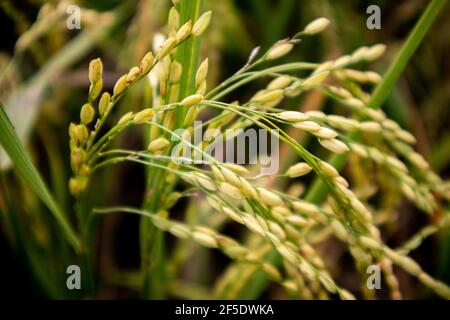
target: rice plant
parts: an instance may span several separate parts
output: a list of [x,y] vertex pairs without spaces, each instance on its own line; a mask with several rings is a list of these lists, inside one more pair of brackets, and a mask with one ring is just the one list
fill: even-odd
[[[17,169],[52,212],[72,249],[63,250],[83,269],[83,296],[95,298],[103,281],[136,286],[143,298],[170,298],[178,288],[186,298],[258,298],[273,284],[283,297],[298,299],[335,299],[376,298],[378,293],[367,286],[367,269],[374,265],[382,271],[384,290],[390,299],[402,299],[402,290],[397,275],[399,269],[413,277],[432,293],[445,299],[450,298],[450,287],[432,276],[409,255],[428,237],[448,227],[448,205],[450,198],[450,184],[433,171],[423,156],[414,149],[416,138],[384,113],[380,107],[444,2],[434,0],[385,76],[362,68],[379,59],[387,47],[382,44],[367,45],[333,60],[321,62],[294,61],[284,62],[289,53],[306,39],[318,36],[333,22],[323,16],[315,19],[294,35],[276,42],[266,50],[255,48],[232,76],[210,89],[207,84],[211,66],[207,57],[202,58],[200,43],[211,21],[216,18],[213,11],[203,11],[203,0],[173,2],[168,14],[166,34],[155,37],[152,50],[143,55],[139,64],[128,66],[129,71],[116,79],[111,91],[104,90],[102,57],[90,60],[88,74],[90,86],[79,112],[79,119],[71,123],[68,129],[71,175],[66,185],[73,199],[73,207],[64,214],[50,194],[16,138],[5,114],[1,113],[1,142]],[[99,274],[96,242],[99,220],[112,213],[139,215],[140,270],[130,274],[120,271],[112,275]],[[226,129],[242,132],[253,128],[264,129],[280,142],[280,148],[296,160],[292,163],[281,157],[279,172],[268,176],[260,175],[260,165],[245,165],[220,161],[209,152],[217,140],[226,143],[237,138]],[[93,188],[92,183],[99,175],[112,172],[126,163],[144,167],[145,183],[141,206],[93,204],[89,195],[108,191],[109,185]],[[397,219],[396,209],[403,196],[432,220],[398,248],[388,245],[381,232],[387,223]],[[226,257],[226,264],[214,281],[204,287],[184,274],[183,267],[195,256],[199,257],[199,246],[217,252]],[[324,243],[339,243],[352,261],[359,287],[348,288],[341,280],[345,271],[335,267],[332,254],[327,254]],[[316,91],[335,107],[329,111],[312,110],[303,112],[286,108],[286,101],[303,97]],[[129,134],[142,134],[144,143],[141,148],[128,148],[121,145]],[[250,95],[231,100],[244,88],[263,79],[266,85]],[[142,96],[143,105],[118,108],[119,103],[133,93]],[[212,132],[212,137],[197,143],[190,138],[196,132]],[[339,171],[345,162],[352,167],[346,177]],[[201,272],[213,272],[198,265]]]

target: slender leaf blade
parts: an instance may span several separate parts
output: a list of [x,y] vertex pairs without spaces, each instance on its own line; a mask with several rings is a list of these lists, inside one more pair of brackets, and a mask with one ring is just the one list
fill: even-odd
[[24,179],[27,184],[45,204],[54,216],[60,225],[69,243],[78,251],[80,248],[80,244],[78,238],[67,219],[54,200],[31,160],[28,156],[15,131],[1,103],[0,104],[0,144],[9,156],[14,166],[20,177]]

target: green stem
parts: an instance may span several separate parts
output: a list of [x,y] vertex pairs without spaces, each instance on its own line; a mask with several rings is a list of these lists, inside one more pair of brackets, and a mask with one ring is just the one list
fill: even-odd
[[[143,282],[142,297],[146,299],[151,298],[164,298],[168,289],[167,273],[165,261],[165,255],[164,234],[154,226],[148,218],[142,216],[140,226],[141,264],[143,275]],[[191,37],[187,41],[177,48],[176,59],[183,67],[183,72],[180,81],[180,99],[185,97],[194,92],[195,88],[195,74],[199,64],[200,58],[199,49],[200,51],[199,40],[197,37]],[[163,185],[166,171],[159,169],[148,171],[148,183],[143,208],[148,211],[157,212],[161,204],[161,199],[164,194],[170,194],[175,186],[173,183],[167,188]],[[204,0],[181,0],[178,7],[180,15],[180,26],[189,20],[194,23],[201,14],[204,2]],[[175,127],[178,128],[182,127],[184,122],[185,108],[178,107],[175,111],[176,115]]]
[[[221,90],[215,90],[210,93],[206,96],[207,99],[218,100],[222,98],[234,90],[254,80],[272,73],[299,70],[311,70],[319,66],[318,64],[312,63],[304,63],[301,62],[297,63],[290,63],[277,66],[254,72],[238,74],[227,80],[222,85],[227,85],[235,80],[240,80],[225,89]],[[213,93],[218,92],[217,95]]]
[[[200,42],[199,37],[190,37],[183,45],[178,48],[175,56],[175,60],[182,64],[183,70],[182,78],[180,80],[180,94],[179,98],[180,100],[195,92],[195,75],[200,62]],[[182,0],[179,5],[180,21],[180,25],[182,25],[191,19],[193,25],[200,16],[202,12],[204,4],[204,0]],[[183,125],[186,108],[178,107],[176,110],[176,127],[182,127]]]

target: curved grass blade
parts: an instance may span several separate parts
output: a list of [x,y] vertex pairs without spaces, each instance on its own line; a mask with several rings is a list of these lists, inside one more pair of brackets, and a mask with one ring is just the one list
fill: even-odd
[[55,217],[62,229],[69,243],[73,246],[76,251],[80,251],[80,243],[78,238],[67,219],[52,197],[41,177],[28,156],[15,131],[1,103],[0,104],[0,144],[9,156],[14,165],[15,168],[20,176],[44,203]]

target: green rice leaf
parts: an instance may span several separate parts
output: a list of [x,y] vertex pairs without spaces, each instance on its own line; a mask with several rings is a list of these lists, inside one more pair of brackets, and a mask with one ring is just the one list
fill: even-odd
[[19,175],[44,203],[54,216],[60,225],[69,243],[78,251],[80,248],[80,243],[77,236],[71,226],[67,219],[52,197],[46,186],[25,150],[18,137],[4,109],[2,104],[0,104],[0,144],[9,156],[13,164]]

